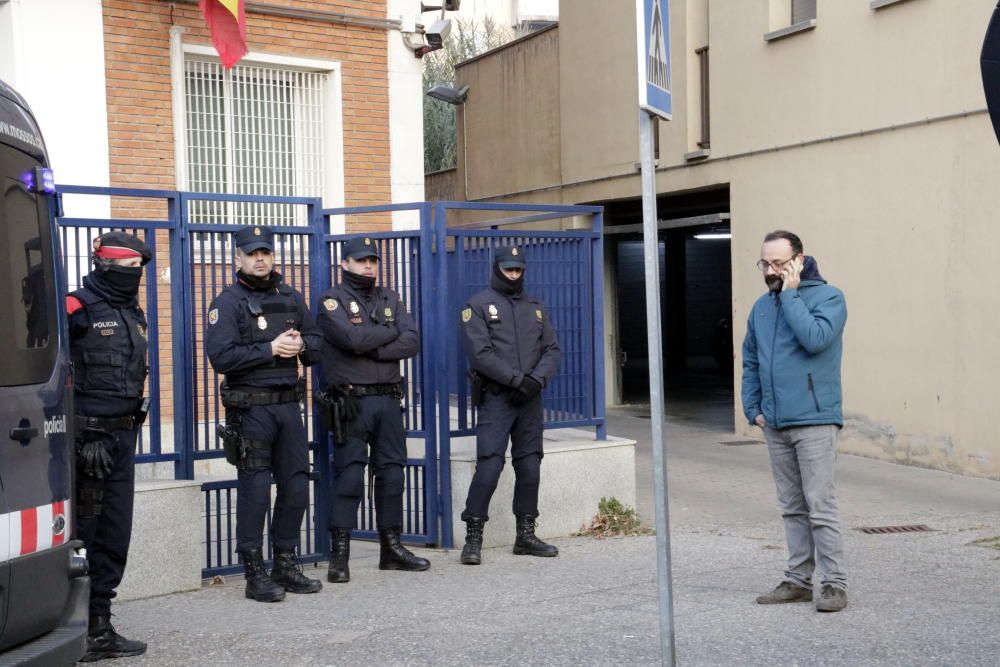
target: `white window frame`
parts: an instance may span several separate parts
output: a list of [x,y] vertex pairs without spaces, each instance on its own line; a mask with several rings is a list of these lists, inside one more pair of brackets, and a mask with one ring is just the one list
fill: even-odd
[[[339,61],[312,59],[258,52],[248,52],[240,63],[328,73],[322,92],[323,110],[323,179],[321,196],[323,208],[343,207],[345,200],[345,180],[343,102],[342,93],[342,65]],[[170,31],[171,78],[174,133],[175,181],[178,190],[187,190],[187,141],[185,83],[185,59],[190,55],[218,60],[214,46],[185,43],[183,39],[184,29],[176,25]],[[343,216],[337,216],[338,220],[333,220],[332,233],[343,233]]]

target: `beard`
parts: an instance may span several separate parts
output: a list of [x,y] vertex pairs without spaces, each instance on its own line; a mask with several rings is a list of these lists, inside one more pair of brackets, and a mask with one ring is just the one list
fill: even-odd
[[783,278],[779,275],[769,275],[764,278],[769,291],[774,292],[781,292],[783,287]]

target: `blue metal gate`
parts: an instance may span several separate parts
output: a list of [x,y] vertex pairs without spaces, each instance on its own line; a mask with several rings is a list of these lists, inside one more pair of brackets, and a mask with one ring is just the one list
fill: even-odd
[[[464,299],[487,284],[493,248],[499,243],[525,245],[532,266],[526,278],[530,289],[547,301],[565,353],[561,373],[545,393],[547,428],[592,426],[604,438],[601,207],[453,203],[445,202],[323,209],[318,199],[214,194],[142,189],[59,186],[60,194],[111,197],[120,214],[106,219],[59,217],[70,290],[89,269],[90,241],[105,230],[123,229],[143,237],[154,252],[141,297],[149,319],[151,414],[140,440],[137,463],[172,463],[174,478],[203,479],[204,577],[240,571],[234,552],[236,482],[213,433],[222,413],[217,390],[219,379],[204,355],[202,340],[208,304],[232,280],[233,232],[241,224],[267,221],[254,216],[252,206],[279,210],[286,223],[276,227],[276,269],[315,306],[321,293],[339,280],[339,243],[346,235],[331,233],[350,219],[352,228],[385,225],[392,212],[409,211],[420,223],[411,231],[369,232],[381,251],[380,283],[398,291],[419,324],[422,346],[420,355],[404,363],[406,432],[411,452],[405,472],[404,537],[407,542],[451,547],[450,437],[472,433],[474,421],[457,334],[456,316]],[[308,400],[303,406],[313,460],[311,503],[302,526],[300,553],[311,562],[325,559],[328,548],[327,519],[335,449]],[[584,221],[571,231],[504,228],[569,217]],[[374,508],[366,500],[359,511],[357,537],[374,537]],[[449,215],[487,216],[470,224],[449,226]],[[311,390],[314,375],[310,369],[306,376]]]

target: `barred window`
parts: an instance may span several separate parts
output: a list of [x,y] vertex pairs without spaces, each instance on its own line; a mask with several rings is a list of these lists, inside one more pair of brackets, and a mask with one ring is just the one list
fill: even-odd
[[[186,134],[186,156],[185,173],[188,190],[198,192],[287,196],[322,197],[324,180],[323,91],[329,72],[311,71],[247,64],[226,70],[216,61],[190,56],[185,59],[184,82]],[[215,223],[291,225],[304,223],[305,207],[291,205],[194,201],[189,212],[193,223]]]

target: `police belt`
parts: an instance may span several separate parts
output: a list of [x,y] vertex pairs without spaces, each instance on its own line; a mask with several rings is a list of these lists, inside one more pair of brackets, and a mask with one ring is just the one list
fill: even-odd
[[108,418],[100,417],[90,417],[82,415],[74,415],[74,424],[77,431],[82,431],[88,429],[96,429],[104,431],[132,430],[142,423],[138,419],[135,415]]
[[357,397],[365,396],[386,395],[402,398],[402,384],[398,381],[397,383],[379,384],[348,385],[342,390],[349,395]]
[[304,383],[300,383],[294,387],[272,390],[243,387],[230,387],[224,384],[220,387],[223,405],[230,407],[257,406],[295,402],[299,402],[305,395]]

